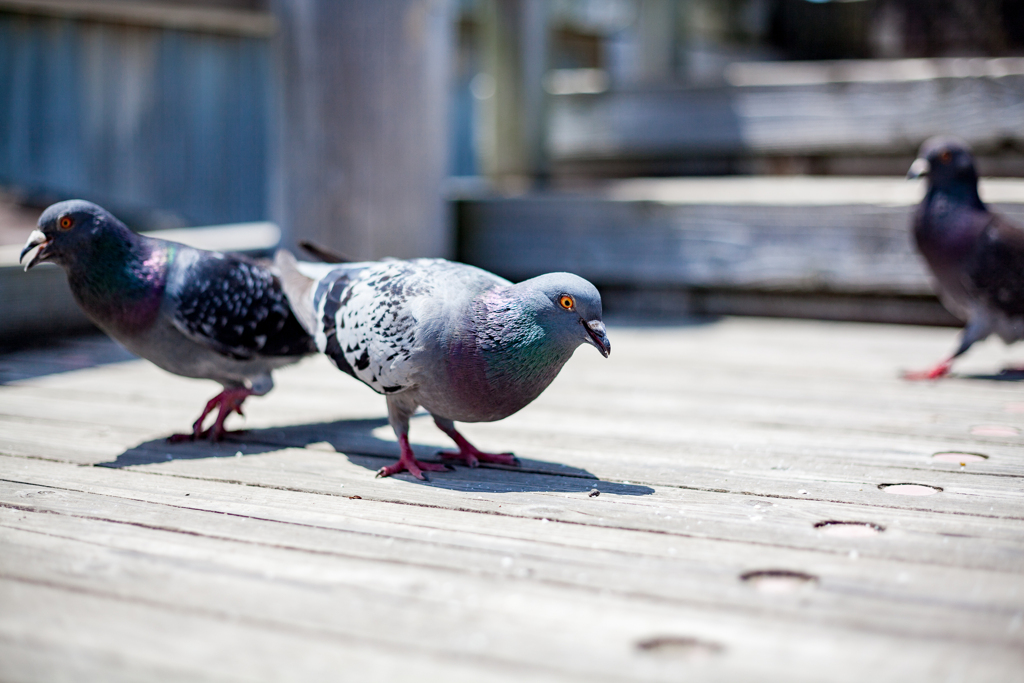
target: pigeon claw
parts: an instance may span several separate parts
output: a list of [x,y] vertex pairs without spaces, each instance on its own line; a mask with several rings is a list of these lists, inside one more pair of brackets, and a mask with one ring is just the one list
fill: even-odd
[[481,451],[465,439],[454,427],[451,422],[440,420],[435,417],[435,424],[455,442],[459,449],[458,451],[439,451],[438,455],[444,458],[452,459],[457,458],[463,460],[465,465],[472,468],[478,467],[481,462],[491,463],[517,467],[520,463],[514,454],[509,452],[503,453],[490,453]]
[[179,443],[196,440],[196,434],[189,432],[191,433],[177,433],[172,435],[167,438],[167,442],[172,444]]
[[403,456],[395,464],[382,467],[376,472],[376,478],[387,477],[405,471],[409,472],[413,477],[422,481],[429,481],[425,472],[440,471],[450,471],[451,468],[444,464],[440,463],[432,463],[420,461],[414,458],[407,459]]
[[470,445],[470,449],[461,449],[458,451],[439,451],[438,455],[443,458],[450,459],[462,459],[465,465],[471,468],[478,467],[481,462],[497,464],[518,467],[520,464],[518,459],[512,452],[500,453],[489,453],[480,451]]
[[952,360],[946,360],[929,369],[921,371],[905,371],[902,375],[903,379],[911,381],[934,380],[939,379],[948,375],[951,369],[952,364]]
[[[253,393],[251,389],[241,388],[227,388],[212,398],[206,405],[200,416],[194,423],[191,433],[183,434],[175,434],[168,438],[168,443],[177,443],[207,439],[213,442],[221,441],[226,434],[244,434],[246,430],[229,431],[224,428],[224,421],[233,411],[244,416],[241,409],[242,404],[247,397]],[[217,416],[212,426],[204,430],[203,425],[208,415],[212,413],[214,409],[218,409]]]

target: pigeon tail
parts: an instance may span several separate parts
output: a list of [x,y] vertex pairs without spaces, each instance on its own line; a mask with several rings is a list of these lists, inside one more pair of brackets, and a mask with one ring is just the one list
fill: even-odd
[[310,255],[322,262],[327,263],[350,263],[355,261],[353,259],[342,253],[325,246],[306,240],[299,241],[299,246]]
[[284,249],[279,249],[275,255],[274,264],[279,271],[282,287],[292,309],[300,323],[307,332],[312,335],[316,333],[316,313],[313,306],[312,293],[317,281],[306,276],[299,269],[298,263],[293,254]]

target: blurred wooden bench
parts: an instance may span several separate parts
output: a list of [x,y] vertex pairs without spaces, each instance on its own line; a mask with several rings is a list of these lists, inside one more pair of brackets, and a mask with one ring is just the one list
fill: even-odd
[[[608,305],[636,310],[668,309],[674,312],[728,313],[942,324],[956,323],[935,300],[927,273],[913,246],[909,230],[910,214],[923,193],[923,184],[894,178],[778,177],[731,177],[727,178],[641,179],[610,182],[595,190],[583,192],[542,192],[513,196],[482,193],[463,196],[459,211],[462,259],[515,280],[561,269],[577,273],[603,287]],[[981,196],[1020,224],[1024,224],[1024,180],[990,179],[982,181]]]

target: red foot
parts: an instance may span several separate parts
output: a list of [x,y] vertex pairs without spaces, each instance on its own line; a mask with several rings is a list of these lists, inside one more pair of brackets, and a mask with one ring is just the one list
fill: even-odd
[[934,380],[945,376],[949,373],[952,363],[952,359],[943,361],[931,369],[922,371],[907,371],[902,374],[903,379],[914,381],[925,380]]
[[[193,432],[185,434],[176,434],[169,437],[168,442],[175,443],[199,440],[208,438],[215,442],[221,440],[226,433],[241,433],[245,431],[229,432],[224,428],[224,421],[233,412],[244,415],[241,409],[241,405],[247,397],[253,393],[250,389],[240,388],[233,389],[226,389],[211,399],[206,405],[202,413],[193,425]],[[210,428],[203,430],[203,424],[207,416],[219,405],[219,410],[216,420]]]
[[437,425],[459,446],[459,451],[442,451],[438,454],[444,458],[461,458],[467,466],[471,468],[479,467],[480,462],[496,463],[511,466],[519,466],[519,462],[513,453],[490,453],[481,451],[470,443],[454,428],[447,428],[439,424]]
[[417,479],[426,480],[423,471],[446,471],[450,468],[443,464],[422,462],[416,459],[409,444],[407,436],[403,435],[398,438],[401,450],[400,459],[393,465],[382,467],[376,473],[376,477],[386,477],[406,470]]

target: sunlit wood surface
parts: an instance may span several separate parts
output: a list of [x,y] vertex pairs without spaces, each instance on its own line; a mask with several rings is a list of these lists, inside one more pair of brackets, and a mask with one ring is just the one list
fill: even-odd
[[[466,435],[483,449],[516,451],[522,470],[459,467],[423,483],[404,476],[376,480],[373,472],[398,454],[381,398],[318,358],[278,373],[275,392],[247,403],[246,434],[224,444],[167,445],[168,434],[185,430],[217,386],[171,376],[94,336],[0,356],[0,681],[795,681],[1022,681],[1024,670],[1024,385],[992,377],[1024,353],[992,341],[972,350],[951,380],[907,384],[898,372],[928,366],[956,345],[952,329],[750,319],[611,324],[612,358],[583,347],[538,401],[504,422],[464,426]],[[412,440],[425,459],[447,440],[425,417],[413,419]],[[916,484],[907,496],[889,484]]]

